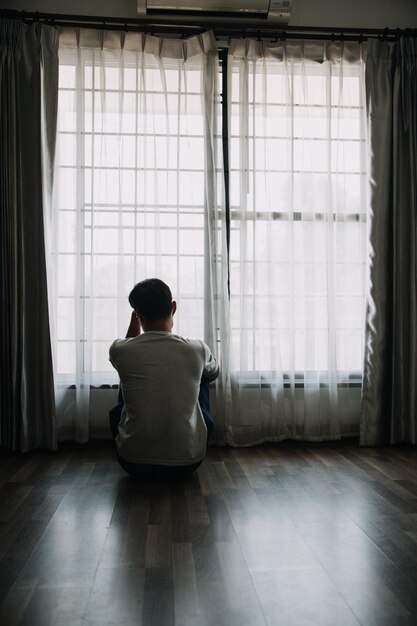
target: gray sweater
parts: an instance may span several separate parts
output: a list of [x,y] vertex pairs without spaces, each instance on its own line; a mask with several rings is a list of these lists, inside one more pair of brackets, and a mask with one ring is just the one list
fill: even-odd
[[207,433],[205,424],[198,401],[199,388],[202,375],[212,380],[218,377],[219,367],[209,348],[203,341],[187,339],[166,331],[150,331],[133,338],[116,340],[110,347],[109,356],[112,364],[118,372],[121,381],[124,403],[116,444],[121,457],[132,463],[167,465],[186,465],[198,462],[205,456]]

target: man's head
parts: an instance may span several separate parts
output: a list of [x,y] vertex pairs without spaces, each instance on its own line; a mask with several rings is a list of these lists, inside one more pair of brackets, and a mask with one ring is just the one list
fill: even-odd
[[155,278],[144,280],[136,284],[129,295],[129,302],[132,307],[138,314],[142,327],[146,330],[167,329],[171,330],[173,324],[172,317],[176,310],[176,303],[172,299],[172,295],[169,287],[162,281]]

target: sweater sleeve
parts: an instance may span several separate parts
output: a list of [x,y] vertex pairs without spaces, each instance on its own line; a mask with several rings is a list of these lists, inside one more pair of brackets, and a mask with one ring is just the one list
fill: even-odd
[[111,345],[109,349],[109,360],[112,365],[117,369],[117,346],[126,343],[126,339],[116,339]]
[[207,378],[208,380],[213,381],[218,377],[220,369],[218,364],[208,345],[203,342],[202,343],[204,349],[205,357],[205,363],[203,372],[203,376]]

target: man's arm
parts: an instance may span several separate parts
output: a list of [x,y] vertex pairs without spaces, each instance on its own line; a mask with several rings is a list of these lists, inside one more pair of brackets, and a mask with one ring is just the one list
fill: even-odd
[[138,336],[141,332],[141,328],[139,319],[135,310],[133,310],[132,313],[130,323],[127,331],[126,338],[132,338]]
[[205,354],[205,366],[203,372],[203,376],[210,381],[214,381],[219,375],[220,369],[218,364],[214,356],[211,352],[208,346],[203,341],[202,343],[204,348]]

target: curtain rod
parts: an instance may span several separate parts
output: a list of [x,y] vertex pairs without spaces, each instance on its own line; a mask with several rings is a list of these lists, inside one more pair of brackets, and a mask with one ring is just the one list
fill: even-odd
[[57,27],[90,28],[99,28],[107,30],[120,30],[178,35],[182,37],[190,36],[208,30],[212,30],[216,37],[246,37],[284,39],[313,39],[354,40],[363,41],[370,37],[390,40],[405,36],[417,36],[417,28],[395,29],[354,28],[305,26],[306,27],[294,26],[274,25],[251,22],[244,24],[235,25],[226,23],[220,26],[218,22],[200,22],[188,21],[180,24],[159,18],[159,19],[126,18],[99,16],[73,15],[22,11],[7,9],[0,9],[0,16],[9,19],[18,19],[30,23],[40,21]]

